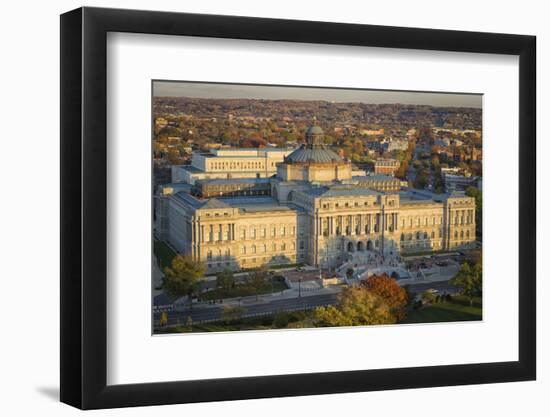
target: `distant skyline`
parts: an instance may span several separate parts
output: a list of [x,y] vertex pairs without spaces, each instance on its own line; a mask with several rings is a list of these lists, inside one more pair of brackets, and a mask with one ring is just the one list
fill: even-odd
[[269,86],[265,85],[226,84],[171,81],[153,81],[153,96],[158,97],[177,97],[227,99],[304,100],[319,100],[339,102],[358,102],[374,104],[397,104],[428,105],[440,107],[463,107],[482,108],[482,94],[471,94],[399,91],[383,90],[367,90],[336,88],[294,87]]

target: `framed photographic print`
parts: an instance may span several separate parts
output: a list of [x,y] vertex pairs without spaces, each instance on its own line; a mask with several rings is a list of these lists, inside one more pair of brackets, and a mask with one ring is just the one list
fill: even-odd
[[61,401],[85,409],[531,380],[536,376],[535,257],[535,37],[526,36],[243,17],[89,8],[83,8],[61,15],[61,239]]

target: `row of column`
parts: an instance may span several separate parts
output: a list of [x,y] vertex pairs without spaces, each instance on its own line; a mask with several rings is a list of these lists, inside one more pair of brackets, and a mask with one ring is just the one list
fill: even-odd
[[453,222],[455,225],[464,224],[472,224],[474,223],[475,213],[473,209],[469,209],[467,210],[456,210],[454,213],[454,217]]
[[202,225],[200,226],[199,243],[203,242],[224,241],[235,241],[235,223],[228,223],[226,224]]
[[[344,215],[319,217],[319,221],[318,234],[327,236],[342,235],[348,235],[365,234],[374,232],[376,233],[381,231],[381,213],[371,213],[373,214],[359,215],[359,220],[357,215]],[[385,216],[384,226],[386,231],[390,230],[390,226],[394,230],[398,230],[398,213],[386,213]],[[349,226],[349,233],[346,232]],[[364,229],[367,225],[367,231]]]

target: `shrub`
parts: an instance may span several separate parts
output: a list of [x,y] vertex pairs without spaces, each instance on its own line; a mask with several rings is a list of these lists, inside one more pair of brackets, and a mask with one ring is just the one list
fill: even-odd
[[277,312],[274,317],[273,322],[273,326],[276,328],[286,328],[289,322],[289,316],[287,313],[283,312]]

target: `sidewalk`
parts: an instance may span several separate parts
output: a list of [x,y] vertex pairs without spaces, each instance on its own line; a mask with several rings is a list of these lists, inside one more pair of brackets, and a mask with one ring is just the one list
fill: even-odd
[[251,296],[223,299],[223,303],[211,304],[207,302],[193,303],[193,308],[197,308],[201,309],[208,308],[217,308],[225,306],[250,306],[254,305],[267,304],[273,301],[296,298],[302,298],[319,295],[328,294],[336,294],[341,292],[341,287],[336,285],[328,285],[330,286],[313,291],[309,290],[309,291],[304,290],[300,291],[297,289],[287,289],[280,292],[274,293],[261,294],[257,296],[253,295]]

